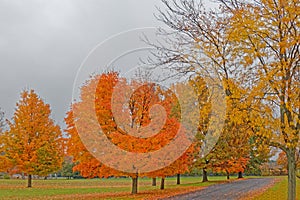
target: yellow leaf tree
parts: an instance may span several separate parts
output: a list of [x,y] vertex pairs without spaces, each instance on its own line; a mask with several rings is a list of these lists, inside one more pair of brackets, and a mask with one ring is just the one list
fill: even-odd
[[[158,19],[175,31],[169,32],[161,29],[161,35],[166,36],[166,42],[171,46],[152,45],[158,49],[156,56],[158,64],[169,64],[167,67],[181,73],[198,73],[202,75],[221,79],[228,101],[228,108],[247,110],[249,117],[249,123],[252,127],[252,131],[258,139],[268,141],[268,145],[282,149],[287,155],[289,170],[288,199],[295,199],[296,184],[295,173],[295,151],[299,145],[300,113],[300,76],[299,63],[300,59],[299,50],[300,36],[299,32],[300,12],[300,2],[296,0],[273,0],[243,1],[217,0],[219,8],[207,11],[201,1],[191,0],[184,0],[180,1],[174,0],[162,0],[166,7],[166,11],[160,10]],[[240,105],[234,106],[234,84],[246,91],[245,95],[235,101]],[[226,125],[232,123],[230,115],[227,119]],[[236,112],[227,109],[229,113],[233,113],[236,117]],[[249,103],[243,104],[244,98]],[[239,118],[234,117],[234,121]]]
[[[249,117],[251,110],[251,103],[248,99],[250,89],[249,78],[250,73],[246,73],[242,65],[238,64],[240,61],[239,46],[234,46],[235,42],[230,39],[231,31],[229,24],[231,18],[231,13],[224,13],[220,14],[221,10],[213,10],[207,11],[202,1],[190,0],[184,0],[180,1],[174,0],[162,0],[165,6],[166,10],[159,10],[158,19],[170,28],[174,30],[169,32],[163,29],[159,29],[165,43],[149,44],[156,48],[157,52],[154,52],[155,59],[149,59],[151,63],[157,66],[163,65],[166,68],[180,75],[185,74],[195,74],[200,76],[206,80],[210,80],[214,84],[216,88],[222,88],[226,102],[226,116],[224,128],[215,127],[215,132],[222,132],[223,136],[218,148],[204,159],[199,159],[199,166],[207,167],[211,159],[214,159],[212,154],[227,153],[228,155],[221,157],[226,163],[226,158],[232,157],[238,161],[242,158],[249,157],[250,148],[249,141],[253,132],[248,130],[252,128],[249,122]],[[242,170],[238,173],[241,177]],[[211,91],[211,95],[216,91]],[[221,143],[225,144],[222,148]],[[223,149],[226,145],[226,150]]]
[[21,94],[21,98],[17,105],[16,109],[11,122],[9,122],[9,129],[3,136],[5,157],[10,161],[21,171],[27,174],[28,178],[28,187],[32,187],[32,175],[39,175],[44,176],[52,172],[56,171],[61,167],[63,159],[63,140],[61,131],[59,126],[55,125],[54,121],[50,118],[51,113],[50,106],[44,103],[42,99],[32,90],[28,91],[23,91]]
[[296,199],[296,179],[295,172],[296,166],[295,157],[297,149],[299,146],[300,122],[300,49],[300,4],[299,0],[266,0],[250,1],[246,3],[230,3],[229,1],[219,0],[223,5],[224,12],[231,13],[230,27],[231,31],[230,40],[235,42],[235,46],[239,48],[239,53],[244,61],[239,63],[251,75],[252,83],[252,96],[253,100],[260,104],[259,112],[263,123],[257,121],[255,128],[257,134],[268,141],[271,146],[281,149],[286,154],[288,162],[288,200]]

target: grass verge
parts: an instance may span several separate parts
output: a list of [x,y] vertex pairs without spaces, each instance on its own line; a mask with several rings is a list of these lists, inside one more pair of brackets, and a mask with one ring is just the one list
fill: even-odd
[[209,177],[210,182],[202,183],[200,177],[181,177],[181,185],[176,185],[176,178],[172,177],[166,179],[166,183],[165,190],[160,190],[159,188],[160,180],[157,180],[157,186],[151,186],[152,180],[148,178],[139,178],[139,194],[135,195],[130,195],[131,187],[131,179],[127,178],[96,179],[65,180],[33,180],[33,188],[26,188],[26,180],[0,180],[0,199],[78,199],[155,199],[198,190],[210,185],[226,182],[226,177]]
[[[287,199],[288,195],[287,191],[288,187],[288,181],[287,177],[280,177],[274,184],[274,185],[264,191],[258,193],[258,195],[253,196],[252,199],[259,200],[271,200],[269,199],[280,200]],[[296,199],[299,200],[300,200],[300,179],[297,179],[296,194]]]

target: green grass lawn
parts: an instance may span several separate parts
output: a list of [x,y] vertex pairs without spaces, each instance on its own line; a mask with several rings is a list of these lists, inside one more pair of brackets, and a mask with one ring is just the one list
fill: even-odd
[[[280,180],[271,187],[261,194],[257,196],[255,196],[254,200],[269,200],[271,199],[278,200],[276,199],[281,200],[287,199],[287,193],[288,181],[287,177],[280,177]],[[297,183],[296,190],[297,200],[300,200],[300,179],[297,179]]]
[[[201,181],[201,177],[181,177],[181,185],[176,185],[176,177],[171,177],[166,179],[166,183],[165,190],[159,190],[160,179],[157,179],[157,186],[151,186],[152,179],[148,178],[140,178],[139,181],[139,189],[138,187],[139,194],[135,195],[131,195],[131,179],[129,178],[92,179],[80,179],[68,180],[64,179],[50,180],[33,180],[33,188],[26,188],[27,180],[8,180],[0,179],[0,199],[146,199],[156,199],[160,197],[166,197],[175,194],[184,193],[205,187],[213,184],[217,184],[226,181],[226,177],[222,176],[216,176],[212,177],[209,177],[209,182],[203,183]],[[255,200],[283,199],[287,199],[287,177],[276,177],[280,180],[273,186],[257,196],[254,197]],[[297,181],[297,198],[300,200],[300,178]],[[235,177],[231,177],[231,181],[237,178]],[[245,177],[248,178],[258,178],[256,177]]]
[[157,186],[151,186],[152,179],[146,178],[139,178],[139,186],[138,190],[140,194],[136,195],[130,195],[131,188],[131,179],[127,178],[94,179],[84,179],[66,180],[62,179],[54,180],[33,180],[33,188],[26,188],[27,180],[0,180],[0,199],[41,199],[39,198],[48,199],[80,199],[85,198],[91,199],[95,198],[114,199],[142,199],[148,196],[163,195],[175,193],[179,191],[181,193],[195,189],[222,182],[227,179],[224,177],[209,177],[210,182],[204,183],[201,182],[201,177],[182,177],[180,186],[176,185],[176,177],[166,178],[166,188],[163,192],[159,189],[160,179],[157,179]]

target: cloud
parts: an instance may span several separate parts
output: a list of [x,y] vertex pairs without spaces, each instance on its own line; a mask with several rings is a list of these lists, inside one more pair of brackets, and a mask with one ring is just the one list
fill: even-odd
[[53,116],[58,123],[63,124],[63,118],[71,102],[72,88],[76,73],[82,61],[93,47],[111,35],[128,29],[146,26],[157,26],[159,22],[152,16],[155,11],[155,5],[159,4],[160,0],[121,0],[53,0],[49,1],[35,0],[0,0],[0,7],[0,92],[1,96],[0,105],[5,111],[8,118],[10,118],[14,112],[15,104],[18,101],[21,90],[32,88],[36,90],[39,95],[51,105],[53,112]]

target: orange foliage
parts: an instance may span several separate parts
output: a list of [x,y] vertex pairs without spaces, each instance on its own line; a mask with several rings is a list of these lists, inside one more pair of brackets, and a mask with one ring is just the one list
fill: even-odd
[[[94,77],[81,88],[81,101],[74,104],[72,108],[68,113],[65,119],[67,126],[66,132],[71,136],[68,143],[68,154],[73,156],[74,163],[77,163],[73,170],[79,171],[83,177],[93,177],[97,176],[102,177],[128,175],[132,177],[137,175],[121,172],[104,165],[89,152],[82,142],[78,133],[74,122],[73,109],[79,106],[84,107],[87,101],[94,96],[95,111],[99,125],[107,138],[115,145],[119,148],[129,152],[143,153],[152,152],[160,149],[169,143],[176,135],[180,126],[177,118],[171,113],[174,106],[178,104],[176,97],[169,91],[164,90],[152,83],[133,81],[129,83],[123,78],[120,78],[116,72],[111,72],[99,75]],[[172,175],[185,172],[188,167],[188,160],[191,160],[187,152],[171,165],[165,168],[152,173],[140,173],[139,176],[157,176],[162,173],[166,175]],[[164,108],[165,113],[161,112],[160,105]],[[165,115],[165,121],[158,118]],[[90,137],[87,130],[85,137]],[[164,162],[163,158],[156,162]],[[88,109],[85,114],[91,112]],[[96,88],[95,93],[92,88]],[[154,124],[154,126],[149,126],[149,124]],[[119,84],[123,86],[118,88]],[[130,159],[127,164],[130,165]],[[114,96],[114,92],[118,94]],[[165,122],[162,125],[161,121]],[[151,123],[153,121],[158,123]]]
[[216,171],[230,173],[244,172],[245,169],[249,160],[248,158],[238,157],[240,158],[233,159],[233,158],[226,160],[222,160],[221,162],[214,166]]
[[54,121],[50,117],[51,111],[49,105],[44,103],[33,90],[21,92],[21,100],[17,103],[17,107],[13,117],[13,121],[9,123],[10,130],[4,133],[2,137],[4,144],[3,148],[5,153],[6,163],[10,163],[8,167],[14,166],[19,170],[29,174],[35,174],[44,176],[59,169],[61,166],[63,159],[63,141],[60,127],[54,124]]

